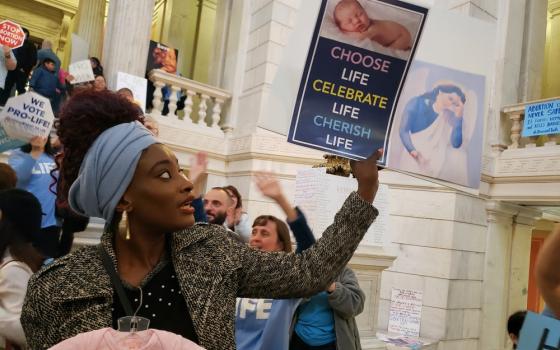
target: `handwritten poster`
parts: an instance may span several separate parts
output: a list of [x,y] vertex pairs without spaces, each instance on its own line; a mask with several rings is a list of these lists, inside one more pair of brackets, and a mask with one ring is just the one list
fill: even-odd
[[[380,148],[386,148],[395,106],[427,14],[427,9],[396,0],[373,0],[355,1],[323,0],[300,85],[288,138],[289,142],[325,151],[352,159],[364,159]],[[385,165],[385,155],[379,162]],[[355,20],[353,14],[359,14]]]
[[405,289],[393,288],[392,290],[391,297],[389,321],[388,331],[406,336],[418,337],[420,333],[421,314],[423,299],[423,291],[418,291]]
[[560,349],[560,321],[546,316],[528,312],[523,324],[520,334],[518,349],[523,350],[535,350]]
[[133,75],[122,72],[117,72],[117,78],[116,89],[117,91],[122,88],[126,88],[130,89],[133,95],[134,101],[145,111],[146,100],[147,90],[147,79]]
[[87,82],[94,81],[95,79],[92,66],[90,60],[84,60],[72,63],[69,66],[69,72],[74,78],[71,83],[75,84]]
[[560,133],[560,100],[555,100],[546,102],[531,104],[525,106],[525,111],[524,124],[522,134],[523,137],[554,134]]
[[[309,225],[316,237],[319,237],[332,222],[334,217],[350,193],[357,189],[357,181],[353,178],[349,178],[327,174],[325,168],[304,169],[297,173],[295,189],[295,203],[304,213]],[[379,211],[379,215],[366,233],[362,241],[363,244],[375,246],[382,246],[389,242],[386,232],[388,232],[389,214],[389,189],[387,185],[380,184],[378,191],[373,204]]]
[[3,109],[0,113],[0,122],[7,135],[12,139],[28,141],[35,136],[47,137],[53,125],[54,117],[49,99],[33,92],[27,92],[27,93],[10,98]]

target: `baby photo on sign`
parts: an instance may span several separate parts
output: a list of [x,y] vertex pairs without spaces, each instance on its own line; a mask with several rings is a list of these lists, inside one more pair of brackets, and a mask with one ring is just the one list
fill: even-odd
[[422,20],[422,15],[381,1],[373,0],[328,0],[320,35],[334,40],[343,42],[386,55],[406,60],[410,57],[411,50],[416,40]]

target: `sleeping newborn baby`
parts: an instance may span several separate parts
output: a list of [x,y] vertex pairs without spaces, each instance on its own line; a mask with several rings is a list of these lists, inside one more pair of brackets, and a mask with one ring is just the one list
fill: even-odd
[[342,32],[360,40],[367,38],[376,42],[385,47],[401,50],[409,50],[411,47],[411,36],[408,30],[403,26],[393,21],[383,20],[374,20],[369,18],[365,10],[357,0],[341,0],[336,6],[334,10],[334,20],[338,27]]

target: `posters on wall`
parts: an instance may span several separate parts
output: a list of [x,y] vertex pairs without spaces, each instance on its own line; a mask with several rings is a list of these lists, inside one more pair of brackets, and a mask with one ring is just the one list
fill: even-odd
[[418,337],[420,333],[421,315],[423,300],[423,292],[414,290],[396,288],[392,288],[388,328],[388,332],[408,336]]
[[[353,1],[323,0],[297,97],[288,138],[289,142],[326,151],[349,158],[365,159],[378,149],[387,147],[388,137],[395,106],[426,17],[428,9],[396,0],[377,0]],[[384,155],[379,163],[387,164]]]
[[556,134],[560,133],[560,100],[555,100],[538,103],[525,105],[525,111],[524,124],[522,134],[523,137],[529,137],[534,136]]
[[[313,168],[298,171],[296,178],[295,193],[295,203],[304,213],[308,222],[309,226],[316,237],[320,237],[327,227],[332,224],[334,217],[350,193],[357,189],[357,183],[355,179],[332,175],[326,173],[326,168]],[[379,211],[379,215],[367,231],[362,241],[362,244],[374,246],[382,246],[389,243],[388,229],[389,219],[389,189],[387,185],[380,184],[373,204]]]
[[49,99],[33,92],[27,92],[27,93],[10,98],[0,113],[0,123],[6,133],[11,139],[20,140],[27,142],[35,136],[47,137],[53,125],[54,118]]
[[84,60],[72,63],[69,66],[69,74],[75,78],[71,82],[71,84],[76,84],[94,81],[95,77],[93,71],[89,58]]
[[178,50],[167,46],[161,43],[153,41],[150,41],[149,50],[147,61],[146,72],[147,73],[153,69],[161,69],[168,73],[176,74],[177,70],[177,64]]
[[134,100],[142,109],[145,113],[146,98],[147,92],[147,79],[126,73],[122,72],[117,72],[117,78],[116,89],[117,91],[122,88],[126,88],[130,89],[133,95]]

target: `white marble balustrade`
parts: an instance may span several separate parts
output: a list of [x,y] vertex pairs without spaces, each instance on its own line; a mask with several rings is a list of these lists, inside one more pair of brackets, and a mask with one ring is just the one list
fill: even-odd
[[[224,106],[231,100],[231,93],[222,89],[189,79],[171,74],[158,69],[149,72],[148,77],[155,87],[152,103],[153,107],[150,113],[152,116],[159,117],[164,116],[178,120],[187,125],[195,125],[202,128],[208,128],[216,130],[220,130],[226,133],[231,132],[233,128],[228,119],[227,115],[224,111]],[[163,115],[164,105],[163,94],[162,90],[165,86],[170,90],[168,108],[168,112]],[[184,107],[182,110],[178,110],[177,103],[180,100],[181,96],[185,96]]]
[[[559,97],[552,98],[534,101],[530,101],[508,106],[502,108],[503,117],[502,122],[509,126],[510,132],[510,136],[511,144],[507,145],[507,149],[528,148],[537,147],[537,137],[528,137],[526,138],[521,136],[523,130],[525,107],[530,104],[539,103],[548,101],[557,100]],[[549,146],[556,146],[558,141],[560,141],[560,135],[556,134],[557,135],[547,135],[547,139],[542,146],[546,147]]]

